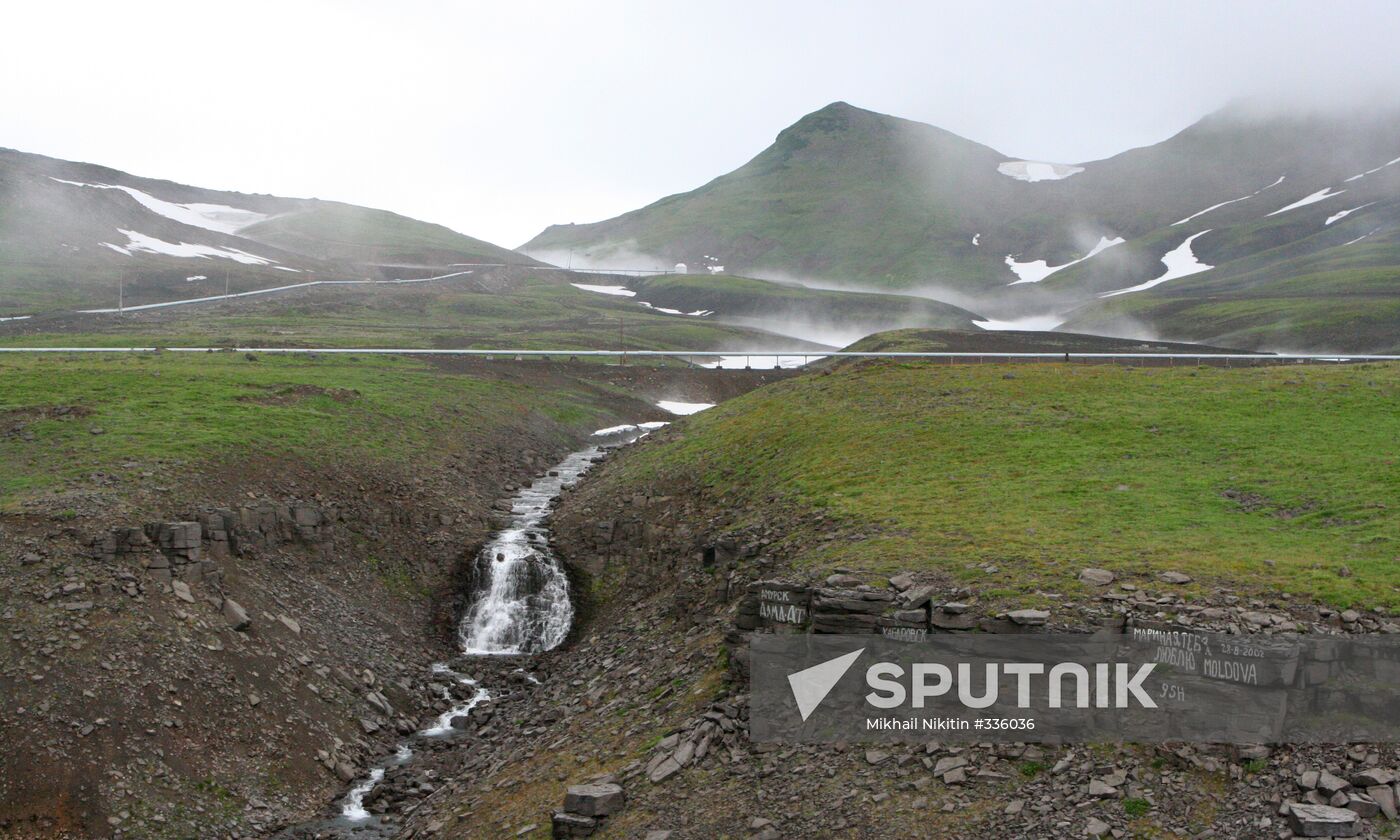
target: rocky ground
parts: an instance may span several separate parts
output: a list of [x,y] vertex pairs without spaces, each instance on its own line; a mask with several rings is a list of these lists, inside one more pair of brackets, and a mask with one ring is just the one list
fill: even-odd
[[[782,746],[749,741],[743,661],[748,634],[755,631],[749,584],[777,579],[813,588],[830,604],[857,597],[889,604],[890,612],[923,608],[937,631],[1021,632],[1109,630],[1173,619],[1189,627],[1236,634],[1400,632],[1396,616],[1332,611],[1288,599],[1248,599],[1222,588],[1204,599],[1181,597],[1182,574],[1126,581],[1090,568],[1079,573],[1099,589],[1097,599],[1063,603],[1052,610],[1008,611],[989,607],[979,593],[919,575],[896,575],[887,583],[845,573],[812,580],[796,567],[801,548],[780,540],[801,513],[775,506],[767,526],[736,531],[724,506],[697,487],[634,487],[634,494],[618,494],[605,465],[564,498],[555,519],[557,550],[573,564],[584,620],[570,645],[523,663],[534,679],[519,678],[459,736],[465,748],[442,747],[433,760],[389,775],[369,808],[393,817],[400,837],[574,836],[671,838],[888,837],[1016,837],[1285,838],[1295,836],[1400,837],[1395,811],[1400,754],[1395,745],[1302,746],[961,744]],[[822,539],[860,539],[831,526]],[[851,621],[833,613],[812,620]],[[637,446],[658,445],[669,431]]]
[[[847,632],[925,622],[932,632],[1115,631],[1167,623],[1239,635],[1400,633],[1396,615],[1324,609],[1287,596],[1248,596],[1223,588],[1187,598],[1179,571],[1124,579],[1098,568],[1073,571],[1093,595],[1059,600],[1048,610],[1007,609],[985,593],[922,572],[876,578],[855,568],[815,577],[788,535],[801,530],[819,543],[868,537],[772,498],[762,525],[742,527],[730,501],[684,482],[619,484],[609,462],[564,496],[554,519],[554,550],[570,564],[580,617],[566,646],[534,658],[456,658],[451,629],[460,609],[461,562],[497,524],[501,498],[557,461],[569,443],[545,429],[511,429],[479,450],[496,454],[427,474],[369,474],[353,465],[320,474],[256,461],[185,479],[179,464],[133,465],[142,493],[107,489],[100,477],[0,521],[5,600],[0,610],[0,686],[11,701],[0,713],[7,748],[0,756],[0,835],[23,837],[624,837],[667,838],[946,837],[1285,838],[1293,836],[1400,837],[1395,811],[1400,753],[1395,745],[1291,746],[954,744],[784,746],[750,741],[745,663],[750,634],[775,630],[755,609],[757,583],[775,581],[811,594],[812,625]],[[330,821],[346,788],[408,740],[414,760],[390,767],[364,803],[374,817],[358,832]],[[438,739],[411,735],[450,707],[454,678],[430,670],[435,660],[479,681],[493,694]],[[653,446],[686,432],[680,426],[633,446]],[[674,397],[706,397],[696,379]]]
[[[118,463],[29,497],[0,519],[0,640],[0,837],[263,837],[331,811],[350,785],[444,707],[444,678],[429,666],[452,657],[469,558],[499,524],[499,501],[578,446],[587,431],[531,413],[500,427],[443,428],[455,437],[443,455],[407,463],[342,463],[250,454],[206,459],[146,458]],[[562,362],[518,364],[442,359],[443,371],[561,390],[626,420],[661,419],[654,400],[716,401],[787,374],[615,368]],[[35,419],[93,425],[82,406],[47,406],[41,417],[23,411],[0,414],[0,436],[21,450],[40,445],[29,431]],[[509,668],[492,681],[494,691],[524,679]],[[447,741],[423,749],[450,752]]]

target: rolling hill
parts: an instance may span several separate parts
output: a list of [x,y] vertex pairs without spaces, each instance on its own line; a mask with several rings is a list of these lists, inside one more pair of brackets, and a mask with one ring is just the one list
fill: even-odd
[[862,287],[941,299],[1009,326],[1056,327],[1134,337],[1157,337],[1255,348],[1385,351],[1400,345],[1400,109],[1350,114],[1279,115],[1243,103],[1213,114],[1163,142],[1078,166],[1017,160],[946,131],[837,102],[802,118],[747,164],[694,190],[599,223],[551,226],[519,249],[542,259],[567,251],[586,261],[636,253],[749,275],[784,278],[819,287]]
[[246,291],[320,279],[385,279],[426,276],[422,268],[469,262],[533,263],[507,249],[435,225],[384,211],[335,202],[216,191],[130,175],[110,168],[0,149],[0,317],[59,308],[117,306],[120,284],[123,304],[129,305],[223,293],[225,288]]

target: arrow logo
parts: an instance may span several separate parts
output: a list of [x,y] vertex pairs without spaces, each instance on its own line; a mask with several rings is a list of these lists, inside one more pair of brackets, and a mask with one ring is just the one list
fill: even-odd
[[864,651],[863,648],[789,675],[788,680],[802,718],[804,723]]

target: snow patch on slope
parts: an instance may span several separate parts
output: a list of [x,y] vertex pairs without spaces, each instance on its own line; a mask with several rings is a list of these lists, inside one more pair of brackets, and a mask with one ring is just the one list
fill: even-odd
[[997,319],[975,320],[972,322],[981,329],[991,331],[1052,331],[1064,322],[1064,318],[1054,314],[1025,316],[1019,318],[1002,320]]
[[1387,167],[1400,163],[1400,156],[1386,163],[1361,173],[1345,179],[1345,182],[1350,182],[1358,180]]
[[1344,218],[1350,214],[1369,206],[1376,202],[1368,202],[1368,203],[1349,209],[1341,211],[1330,216],[1325,221],[1325,226],[1329,226],[1335,222]]
[[1035,161],[1018,160],[1000,163],[997,168],[1000,173],[1015,179],[1030,182],[1037,182],[1047,180],[1060,180],[1074,175],[1084,171],[1084,167],[1065,164]]
[[180,204],[162,200],[142,191],[126,186],[84,183],[50,177],[56,182],[81,187],[97,189],[112,189],[124,192],[149,210],[168,219],[187,225],[225,234],[235,234],[241,229],[268,219],[270,215],[224,205],[203,203]]
[[1200,262],[1193,253],[1191,247],[1193,241],[1211,230],[1207,229],[1188,237],[1176,248],[1164,255],[1161,261],[1167,269],[1161,276],[1138,285],[1102,294],[1100,299],[1149,289],[1165,282],[1209,270],[1215,267]]
[[682,416],[694,414],[707,409],[714,407],[715,403],[690,403],[675,401],[663,400],[656,403],[657,406],[666,411],[673,414]]
[[1083,257],[1058,266],[1049,266],[1045,259],[1027,262],[1017,262],[1012,255],[1006,255],[1005,262],[1019,278],[1008,285],[1039,282],[1054,273],[1063,269],[1083,262],[1111,247],[1121,244],[1126,240],[1120,237],[1111,238],[1102,235],[1099,242]]
[[621,286],[601,285],[570,283],[576,288],[594,293],[625,297],[634,297],[636,293],[633,291]]
[[213,257],[228,259],[244,264],[253,265],[270,265],[274,261],[236,249],[186,243],[171,243],[133,231],[119,229],[129,240],[125,246],[106,242],[100,244],[120,253],[130,256],[133,251],[161,254],[175,257],[207,259]]
[[1285,180],[1286,176],[1281,176],[1274,182],[1248,195],[1218,203],[1197,212],[1191,215],[1171,224],[1171,226],[1175,226],[1183,224],[1191,220],[1221,207],[1247,199],[1257,195],[1281,183]]
[[1301,207],[1309,205],[1346,192],[1346,190],[1341,190],[1333,192],[1331,187],[1327,187],[1279,209],[1267,214],[1267,216],[1274,216]]

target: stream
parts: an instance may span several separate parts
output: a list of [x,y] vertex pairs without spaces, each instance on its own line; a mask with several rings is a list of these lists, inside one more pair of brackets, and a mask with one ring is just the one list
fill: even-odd
[[[573,485],[606,451],[633,441],[666,423],[656,422],[612,427],[594,432],[589,447],[575,452],[512,496],[509,522],[478,553],[473,562],[470,584],[474,594],[456,630],[463,657],[536,655],[562,644],[572,625],[574,613],[567,575],[549,546],[548,516],[563,490]],[[366,808],[365,800],[383,780],[387,769],[413,761],[413,742],[448,737],[454,732],[453,719],[468,715],[476,706],[491,699],[490,689],[443,663],[432,665],[436,687],[450,706],[434,722],[398,746],[396,753],[354,784],[341,803],[339,817],[317,826],[318,831],[364,838],[389,837],[396,826],[385,825]]]

